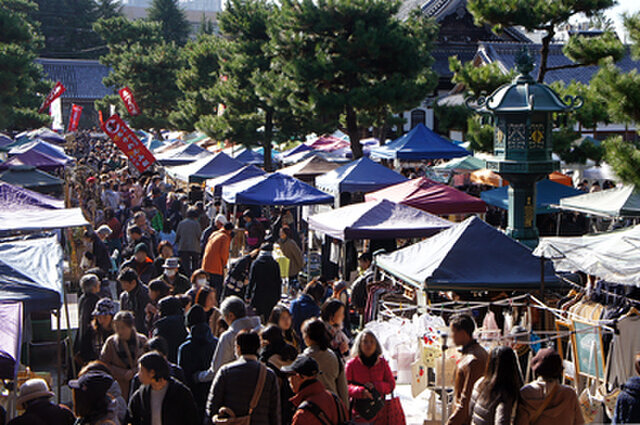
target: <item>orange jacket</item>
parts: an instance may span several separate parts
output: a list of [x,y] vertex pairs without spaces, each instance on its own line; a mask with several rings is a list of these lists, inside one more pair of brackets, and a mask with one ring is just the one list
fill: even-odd
[[225,230],[220,230],[211,235],[206,245],[202,261],[202,268],[208,273],[213,274],[222,275],[228,259],[231,239],[230,236],[230,232]]

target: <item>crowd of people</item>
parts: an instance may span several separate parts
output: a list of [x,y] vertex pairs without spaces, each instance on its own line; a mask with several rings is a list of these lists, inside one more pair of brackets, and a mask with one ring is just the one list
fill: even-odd
[[[54,404],[46,381],[31,378],[19,388],[18,407],[24,412],[9,424],[174,425],[224,424],[229,425],[345,425],[351,421],[363,425],[404,425],[391,413],[395,379],[377,336],[353,319],[364,313],[368,286],[374,279],[371,254],[365,251],[358,258],[361,275],[347,288],[345,281],[328,282],[320,278],[299,286],[299,275],[305,265],[294,213],[285,209],[263,216],[261,208],[246,208],[237,217],[225,212],[219,202],[206,201],[200,187],[181,187],[170,183],[160,174],[137,175],[126,167],[112,143],[91,138],[82,132],[69,152],[78,158],[70,200],[84,209],[94,228],[82,233],[80,295],[78,306],[78,331],[73,351],[79,374],[68,382],[73,394],[72,409]],[[516,355],[511,347],[501,345],[487,353],[473,337],[476,325],[470,316],[463,314],[450,318],[452,341],[461,348],[461,357],[456,366],[454,401],[447,425],[524,424],[582,425],[584,421],[574,389],[561,384],[563,364],[560,356],[551,348],[540,349],[530,364],[536,380],[524,386]],[[640,423],[640,382],[630,381],[619,399],[613,423]],[[289,260],[286,276],[272,254],[276,248]],[[635,364],[640,374],[640,356]]]

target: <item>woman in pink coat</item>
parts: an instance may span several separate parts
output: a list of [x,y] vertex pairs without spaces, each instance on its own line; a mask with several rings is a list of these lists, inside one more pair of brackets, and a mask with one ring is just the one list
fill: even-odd
[[[381,356],[382,350],[378,340],[373,332],[369,330],[364,330],[358,336],[353,347],[352,359],[348,361],[345,368],[346,376],[349,386],[349,396],[352,402],[357,399],[368,398],[372,398],[371,389],[375,389],[382,397],[393,392],[395,385],[395,381],[390,368],[386,360]],[[367,420],[359,416],[355,410],[353,412],[353,418],[356,422],[373,424],[380,419],[381,415],[380,413],[371,420]]]

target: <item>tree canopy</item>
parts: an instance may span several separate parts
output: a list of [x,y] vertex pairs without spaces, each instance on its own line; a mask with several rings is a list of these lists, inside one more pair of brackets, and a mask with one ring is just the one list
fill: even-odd
[[160,24],[162,36],[167,43],[174,42],[178,45],[182,46],[186,43],[190,32],[190,25],[186,18],[185,12],[181,9],[177,0],[153,0],[150,7],[147,12],[149,21],[157,22]]
[[37,8],[37,4],[28,0],[0,0],[0,67],[0,129],[13,130],[38,127],[51,121],[49,116],[37,112],[39,106],[51,87],[49,83],[42,81],[42,68],[34,62],[43,40],[39,33],[37,24],[30,18]]

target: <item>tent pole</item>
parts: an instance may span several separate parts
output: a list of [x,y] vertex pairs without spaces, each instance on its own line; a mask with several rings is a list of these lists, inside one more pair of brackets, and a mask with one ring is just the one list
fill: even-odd
[[[545,260],[544,256],[540,256],[540,287],[541,299],[544,303],[545,278]],[[546,320],[546,316],[543,311],[543,313],[541,316],[541,321],[542,329],[546,329],[545,324]]]
[[61,374],[62,365],[61,342],[61,311],[58,307],[56,316],[57,326],[56,332],[57,336],[57,349],[56,347],[57,353],[57,400],[59,405],[61,402],[61,390],[62,386],[61,382],[62,378],[62,372]]
[[[71,339],[71,327],[68,302],[66,291],[65,283],[63,282],[62,288],[62,292],[65,312],[67,329],[66,330],[66,338],[70,343]],[[75,364],[72,358],[71,363],[72,373],[75,378],[76,375]],[[67,355],[65,350],[65,356]]]
[[558,212],[557,214],[556,223],[556,236],[560,236],[560,230],[561,222],[562,212]]

